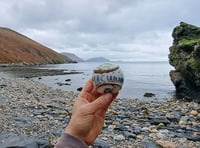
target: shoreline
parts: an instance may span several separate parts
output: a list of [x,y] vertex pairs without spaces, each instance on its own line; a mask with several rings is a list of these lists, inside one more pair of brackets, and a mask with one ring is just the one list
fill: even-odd
[[[164,102],[153,101],[149,102],[139,100],[125,99],[117,98],[111,105],[107,113],[104,127],[101,133],[93,145],[110,146],[111,148],[120,147],[145,147],[145,145],[160,146],[168,144],[172,147],[182,146],[183,147],[198,147],[200,144],[200,104],[193,102],[188,102],[176,101],[172,99],[168,99],[168,101]],[[49,141],[51,145],[55,144],[69,121],[72,110],[72,106],[76,97],[78,94],[72,91],[65,91],[58,89],[53,89],[39,82],[24,78],[14,78],[10,77],[4,78],[0,78],[0,102],[1,106],[0,125],[0,135],[10,132],[21,135],[23,134],[29,136]],[[1,145],[1,137],[0,139],[0,147]]]
[[[25,66],[27,65],[19,66],[9,66],[1,67],[0,70],[0,76],[4,77],[8,76],[13,77],[28,78],[33,79],[51,87],[55,89],[61,89],[65,91],[69,90],[72,91],[76,91],[81,88],[84,84],[85,83],[85,79],[88,79],[91,74],[87,71],[85,71],[75,66],[69,66],[68,69],[64,66],[65,67],[60,67],[57,65],[52,64],[54,65],[48,64],[50,65],[41,65]],[[154,100],[161,101],[166,101],[166,98],[172,98],[176,97],[176,94],[174,88],[170,88],[168,84],[161,85],[155,81],[153,88],[150,87],[148,83],[141,81],[141,84],[139,84],[133,85],[133,84],[138,82],[134,79],[135,80],[129,79],[124,82],[124,87],[120,93],[120,98],[128,98],[132,99],[137,98],[141,100],[145,100],[147,99],[150,101]],[[153,94],[152,96],[148,97],[147,98],[146,94]],[[146,85],[144,88],[139,85],[143,84]],[[166,85],[167,89],[162,86]],[[155,85],[159,85],[156,88]],[[84,66],[88,66],[86,65],[81,65]]]
[[74,70],[60,69],[52,69],[42,68],[42,66],[15,66],[17,67],[13,66],[5,66],[7,67],[2,67],[0,68],[0,72],[4,73],[8,73],[9,75],[13,77],[26,78],[32,78],[46,76],[64,75],[77,74],[79,74],[84,73],[79,71]]

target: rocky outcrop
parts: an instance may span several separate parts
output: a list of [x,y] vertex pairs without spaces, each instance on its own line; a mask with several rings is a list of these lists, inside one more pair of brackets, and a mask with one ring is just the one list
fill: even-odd
[[179,26],[175,27],[172,34],[174,41],[173,39],[173,44],[170,48],[169,61],[171,65],[176,69],[171,71],[170,72],[170,76],[173,83],[175,85],[177,94],[183,98],[187,99],[188,100],[195,100],[199,102],[200,102],[200,27],[199,27],[182,22],[181,22]]

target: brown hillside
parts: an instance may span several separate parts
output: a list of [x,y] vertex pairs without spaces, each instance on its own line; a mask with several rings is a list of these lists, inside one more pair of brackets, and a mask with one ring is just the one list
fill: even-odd
[[61,55],[51,49],[44,46],[21,34],[7,28],[1,28],[0,26],[0,63],[17,63],[21,62],[34,63],[62,63],[66,61],[66,58],[65,58]]

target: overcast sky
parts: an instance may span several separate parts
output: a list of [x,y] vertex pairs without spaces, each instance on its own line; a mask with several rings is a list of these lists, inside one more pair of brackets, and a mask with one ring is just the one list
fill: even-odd
[[181,21],[200,26],[200,0],[36,0],[0,0],[0,26],[9,28],[21,33],[58,52],[69,52],[74,53],[83,59],[102,56],[111,60],[142,61],[152,60],[155,61],[167,61],[168,59],[169,48],[172,44],[172,39],[171,34],[174,27],[178,25]]

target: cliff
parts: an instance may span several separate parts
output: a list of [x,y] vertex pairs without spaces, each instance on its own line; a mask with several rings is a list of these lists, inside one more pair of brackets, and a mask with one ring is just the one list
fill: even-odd
[[173,83],[175,85],[177,94],[184,98],[188,100],[195,100],[199,102],[200,102],[200,28],[196,26],[181,22],[179,26],[175,27],[172,34],[173,40],[174,38],[173,44],[170,48],[169,61],[172,66],[174,66],[175,70],[170,71],[170,76]]
[[21,62],[30,63],[61,63],[68,62],[71,60],[66,57],[63,56],[49,48],[46,47],[40,44],[25,36],[10,29],[6,28],[1,28],[0,26],[0,64],[3,63],[23,63]]

